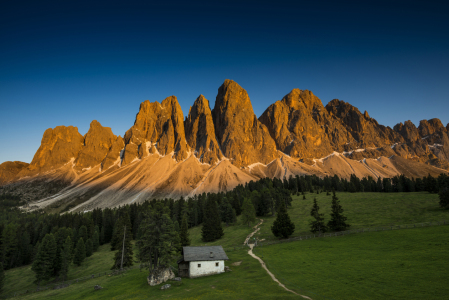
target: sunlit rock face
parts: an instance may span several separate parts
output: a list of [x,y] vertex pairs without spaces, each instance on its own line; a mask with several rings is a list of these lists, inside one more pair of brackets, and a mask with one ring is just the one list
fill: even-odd
[[84,137],[84,144],[77,157],[75,161],[75,165],[78,170],[82,170],[88,168],[90,168],[99,164],[104,160],[110,149],[117,137],[113,134],[111,128],[107,127],[103,127],[97,120],[93,120],[90,125],[89,130]]
[[58,126],[53,129],[50,128],[45,131],[39,148],[34,156],[32,161],[28,167],[19,173],[19,175],[25,176],[42,172],[59,167],[76,158],[83,147],[84,138],[78,131],[78,127],[68,126]]
[[195,151],[195,156],[203,163],[214,164],[222,158],[222,155],[216,137],[212,114],[210,109],[209,102],[202,94],[195,101],[193,106],[190,109],[189,114],[185,122],[186,139],[188,144],[193,151]]
[[224,156],[231,160],[234,165],[239,167],[249,165],[253,163],[260,162],[265,164],[273,160],[277,157],[276,146],[267,129],[257,118],[254,113],[249,96],[245,90],[235,82],[227,79],[219,89],[214,108],[212,114],[217,138]]
[[[189,148],[186,141],[185,136],[183,114],[180,106],[175,96],[170,96],[162,101],[162,103],[146,101],[141,104],[134,124],[125,134],[124,139],[126,145],[122,164],[125,165],[133,161],[136,157],[143,158],[156,150],[162,155],[167,155],[174,152],[174,158],[179,161],[187,158]],[[152,146],[156,149],[151,150]]]

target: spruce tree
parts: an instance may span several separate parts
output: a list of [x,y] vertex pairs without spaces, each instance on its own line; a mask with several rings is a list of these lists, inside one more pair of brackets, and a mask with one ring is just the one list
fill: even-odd
[[292,235],[295,229],[295,225],[291,221],[286,208],[285,201],[281,201],[280,204],[279,210],[277,214],[276,219],[273,224],[271,228],[272,232],[276,237],[282,238],[287,238],[291,235]]
[[81,238],[84,240],[82,241],[87,241],[88,237],[87,227],[84,225],[83,225],[79,228],[77,237],[78,239]]
[[86,248],[86,257],[90,257],[93,253],[93,244],[91,239],[88,239],[86,242],[85,246]]
[[80,238],[77,243],[74,254],[73,259],[73,263],[77,265],[78,266],[80,266],[86,257],[86,251],[85,244],[83,238]]
[[5,274],[3,266],[3,265],[0,261],[0,295],[3,291],[4,284],[5,278]]
[[445,187],[441,189],[439,193],[439,199],[440,199],[439,203],[440,207],[448,209],[449,207],[449,188],[447,187]]
[[[117,230],[121,231],[121,238],[120,242],[117,246],[117,251],[114,257],[114,263],[111,269],[119,269],[122,265],[122,251],[123,253],[123,267],[129,267],[133,265],[133,248],[131,243],[132,239],[132,229],[130,225],[123,225],[123,228],[117,228]],[[122,218],[128,218],[128,215],[123,215]],[[122,220],[121,224],[126,224],[125,220]]]
[[347,217],[342,214],[343,212],[342,206],[341,206],[334,189],[333,194],[331,208],[331,219],[328,223],[327,225],[330,230],[335,231],[341,231],[345,230],[350,227],[350,225],[346,223]]
[[251,223],[255,222],[256,218],[256,214],[255,209],[250,199],[248,198],[244,198],[243,204],[242,207],[242,220],[243,224],[248,224],[249,227]]
[[327,231],[327,228],[324,222],[324,214],[319,213],[319,207],[317,203],[316,198],[314,198],[314,203],[311,212],[311,216],[315,219],[314,221],[310,221],[310,226],[312,234],[313,233],[320,232],[318,233],[323,233]]
[[202,229],[202,241],[207,242],[214,241],[221,238],[224,234],[221,224],[221,220],[217,204],[215,200],[209,197],[206,203],[204,215],[204,219]]
[[50,279],[51,275],[53,274],[54,266],[54,261],[56,257],[56,243],[53,234],[46,234],[42,241],[40,245],[37,253],[32,265],[32,271],[34,271],[36,275],[36,279],[35,282],[40,286],[41,281]]
[[[127,229],[131,230],[132,228],[128,212],[126,209],[125,211],[123,211],[121,215],[117,221],[114,227],[111,243],[111,251],[118,250],[122,247],[123,235],[123,229],[126,224]],[[130,230],[129,237],[131,240],[132,238],[132,233]]]
[[93,250],[93,252],[96,252],[98,249],[100,244],[99,239],[99,235],[98,231],[95,231],[92,238]]
[[187,218],[185,214],[184,213],[182,220],[179,237],[180,237],[180,239],[181,247],[188,246],[190,245],[190,241],[189,236]]
[[169,208],[163,205],[163,203],[157,202],[151,210],[147,212],[144,212],[144,216],[140,225],[139,234],[140,239],[137,242],[139,260],[143,263],[148,263],[149,267],[150,273],[155,269],[168,267],[170,262],[177,253],[180,243],[178,233],[175,231],[173,223],[169,215]]
[[72,250],[73,248],[72,241],[69,235],[65,241],[60,253],[61,261],[61,268],[59,274],[59,275],[63,281],[66,280],[70,264],[71,264],[72,260]]

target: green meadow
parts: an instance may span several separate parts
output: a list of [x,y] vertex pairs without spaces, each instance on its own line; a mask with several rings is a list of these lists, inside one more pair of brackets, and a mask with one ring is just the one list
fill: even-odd
[[[270,245],[255,248],[254,253],[263,258],[269,269],[286,287],[315,299],[446,299],[449,294],[447,264],[449,260],[449,226],[434,226],[422,228],[362,233],[338,237],[330,237]],[[238,221],[236,225],[224,227],[224,238],[207,244],[201,241],[201,226],[189,229],[192,245],[223,245],[230,259],[226,264],[233,270],[223,274],[193,279],[183,278],[182,283],[170,282],[173,287],[164,291],[158,287],[151,287],[146,283],[147,270],[132,269],[123,275],[101,277],[80,282],[59,290],[49,290],[18,297],[16,299],[230,299],[286,299],[299,297],[284,290],[274,282],[256,260],[247,255],[248,248],[242,246],[246,236],[254,230]],[[449,212],[438,207],[438,195],[424,193],[397,193],[393,194],[373,193],[337,193],[352,229],[416,223],[434,221],[449,220]],[[294,236],[309,234],[308,227],[313,198],[317,198],[322,213],[329,219],[331,196],[320,194],[306,194],[306,201],[300,196],[293,196],[292,208],[287,211],[297,227]],[[73,266],[69,273],[69,280],[103,272],[110,270],[114,253],[110,251],[110,245],[104,245],[79,267]],[[35,288],[31,265],[6,271],[4,295]],[[276,240],[269,229],[275,218],[266,216],[257,237],[260,239]],[[104,288],[95,292],[93,287],[98,284]],[[241,266],[232,266],[231,263],[242,261]]]

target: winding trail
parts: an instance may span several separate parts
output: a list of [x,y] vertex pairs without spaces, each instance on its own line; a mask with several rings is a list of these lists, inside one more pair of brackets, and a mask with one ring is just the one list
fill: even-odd
[[262,220],[261,218],[259,223],[252,228],[256,229],[250,234],[249,234],[245,240],[244,245],[246,244],[251,248],[248,252],[248,254],[254,258],[259,261],[262,266],[270,276],[272,279],[274,281],[287,291],[306,299],[312,300],[310,297],[296,293],[296,292],[289,289],[276,278],[268,269],[264,261],[253,253],[253,250],[254,244],[248,244],[250,238],[261,229],[260,228],[259,226],[263,223],[263,218]]

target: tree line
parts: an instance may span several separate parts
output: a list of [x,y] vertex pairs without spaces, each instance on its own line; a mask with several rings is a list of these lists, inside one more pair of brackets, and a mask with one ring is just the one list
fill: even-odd
[[[179,251],[181,247],[189,244],[188,229],[194,226],[202,225],[202,238],[206,243],[220,238],[224,235],[222,225],[229,226],[235,223],[237,216],[242,215],[242,221],[249,224],[255,220],[255,216],[274,215],[290,206],[292,201],[291,193],[298,193],[322,191],[377,192],[398,192],[427,191],[433,193],[440,192],[440,205],[449,209],[449,177],[443,174],[435,178],[430,175],[424,178],[410,179],[402,175],[384,179],[367,177],[360,179],[352,175],[348,181],[337,176],[320,178],[314,175],[296,176],[288,179],[266,178],[235,187],[232,191],[217,193],[205,193],[188,198],[152,200],[114,208],[98,209],[82,213],[47,214],[41,211],[24,213],[16,207],[7,206],[0,209],[0,263],[5,270],[24,265],[32,264],[38,281],[51,277],[66,278],[68,266],[72,263],[79,265],[101,245],[111,243],[111,250],[118,251],[112,268],[117,268],[122,265],[122,249],[125,249],[123,266],[132,265],[132,240],[140,241],[144,236],[155,235],[150,232],[153,225],[146,223],[155,218],[154,211],[159,212],[159,223],[169,228],[173,227],[173,249]],[[160,259],[162,254],[156,254],[155,246],[146,250],[144,246],[141,252],[151,256],[152,267]],[[20,204],[20,197],[2,194],[0,201],[15,201]],[[315,212],[313,216],[317,217],[319,231],[324,231],[326,226],[319,223],[319,213]],[[145,254],[138,254],[144,262]]]

